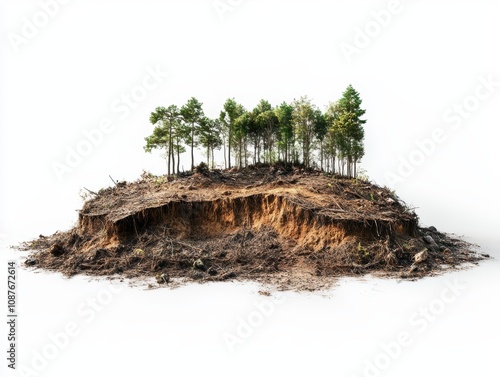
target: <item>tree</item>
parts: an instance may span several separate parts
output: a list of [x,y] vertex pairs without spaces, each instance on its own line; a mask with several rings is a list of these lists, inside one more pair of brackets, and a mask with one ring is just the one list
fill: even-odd
[[[178,139],[176,140],[177,135],[180,130],[180,112],[176,105],[172,105],[167,108],[163,107],[158,107],[150,116],[150,121],[155,127],[153,131],[153,134],[145,138],[146,144],[144,148],[146,152],[150,152],[154,149],[160,148],[166,150],[167,168],[167,174],[175,173],[175,157],[174,152],[177,147],[178,149]],[[178,154],[178,161],[179,159],[179,152]]]
[[335,173],[335,167],[336,159],[338,156],[338,145],[339,147],[338,135],[335,129],[334,124],[334,120],[338,112],[338,102],[332,102],[328,107],[325,113],[324,117],[327,124],[327,128],[324,141],[324,152],[326,160],[327,171]]
[[358,92],[350,85],[349,85],[336,105],[335,112],[333,116],[332,123],[333,130],[336,134],[337,146],[347,165],[347,177],[356,177],[356,165],[364,155],[364,147],[363,143],[364,137],[364,131],[363,126],[367,121],[360,118],[367,112],[361,108],[361,100]]
[[215,169],[214,150],[219,148],[222,144],[222,140],[220,135],[221,131],[221,123],[219,119],[211,119],[207,117],[203,117],[200,122],[199,135],[199,141],[202,146],[206,149],[207,159],[207,164],[211,169]]
[[276,159],[274,155],[274,147],[276,135],[278,128],[278,120],[274,110],[270,109],[260,113],[256,120],[256,122],[260,124],[260,129],[262,132],[262,136],[264,155],[264,163],[273,163]]
[[274,110],[275,112],[278,123],[278,147],[283,153],[283,161],[287,164],[289,161],[290,150],[293,146],[294,141],[293,122],[293,113],[294,107],[284,102]]
[[251,114],[243,110],[243,113],[235,120],[234,125],[234,134],[235,148],[236,146],[238,151],[237,158],[237,162],[239,169],[247,165],[247,139],[249,132],[252,127],[253,121]]
[[325,136],[327,132],[327,127],[328,127],[325,115],[317,108],[314,112],[314,134],[316,138],[319,142],[320,146],[319,155],[320,153],[320,169],[323,170],[324,168],[324,142]]
[[260,162],[260,151],[262,146],[264,154],[263,155],[265,163],[273,161],[272,150],[274,143],[274,138],[278,123],[277,118],[271,105],[268,101],[262,99],[253,110],[252,114],[254,121],[254,125],[252,135],[254,139],[254,154],[257,158],[257,162]]
[[149,152],[157,148],[165,149],[168,174],[179,172],[180,155],[186,151],[185,146],[189,146],[191,154],[191,169],[195,168],[194,149],[200,145],[206,153],[208,166],[215,167],[214,151],[224,146],[224,167],[229,168],[233,167],[232,158],[236,159],[236,165],[240,168],[248,165],[249,142],[253,144],[253,163],[260,163],[262,157],[265,163],[272,163],[280,159],[287,163],[302,163],[307,167],[316,167],[318,162],[321,169],[352,177],[357,176],[357,165],[364,156],[364,118],[365,110],[361,108],[362,102],[358,93],[350,84],[339,100],[329,105],[324,113],[315,106],[306,95],[288,105],[285,101],[274,109],[268,101],[261,99],[252,111],[248,111],[232,97],[226,101],[218,119],[205,118],[201,103],[193,96],[180,110],[174,105],[167,107],[157,107],[150,117],[150,121],[155,127],[152,135],[146,138],[145,150]]
[[316,114],[316,108],[305,95],[298,100],[294,100],[293,104],[294,108],[292,115],[292,117],[294,132],[301,147],[302,153],[302,161],[306,167],[311,167],[311,154],[314,142]]
[[[222,123],[224,131],[226,134],[226,140],[228,151],[228,166],[230,169],[232,165],[231,160],[231,148],[235,142],[234,137],[235,131],[235,122],[237,118],[243,114],[244,110],[243,106],[237,103],[234,98],[226,100],[226,101],[220,114],[220,119]],[[238,141],[235,143],[238,144]]]
[[180,110],[182,117],[187,126],[189,131],[184,134],[185,142],[190,145],[191,153],[191,168],[193,171],[195,166],[194,159],[194,148],[197,144],[198,129],[202,118],[204,117],[204,113],[202,107],[203,104],[199,102],[196,98],[192,97],[187,102]]

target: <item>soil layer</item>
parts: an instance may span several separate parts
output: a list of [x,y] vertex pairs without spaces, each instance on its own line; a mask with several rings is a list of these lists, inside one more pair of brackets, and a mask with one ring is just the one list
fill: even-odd
[[160,177],[144,174],[139,181],[131,183],[119,182],[113,186],[92,194],[79,213],[78,223],[73,229],[25,243],[20,248],[33,251],[26,261],[26,265],[61,272],[67,275],[121,276],[126,278],[155,277],[158,284],[175,285],[189,281],[254,280],[286,288],[311,290],[328,287],[336,277],[371,274],[381,276],[414,279],[459,268],[487,257],[472,250],[472,245],[439,232],[434,227],[420,228],[417,214],[391,191],[368,182],[275,165],[225,171],[210,171],[201,168],[176,178]]

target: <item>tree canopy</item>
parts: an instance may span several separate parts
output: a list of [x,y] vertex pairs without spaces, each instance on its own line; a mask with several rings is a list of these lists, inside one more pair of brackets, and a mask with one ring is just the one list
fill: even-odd
[[228,98],[223,105],[218,118],[212,118],[205,116],[202,103],[192,96],[180,109],[175,105],[157,108],[151,113],[150,121],[154,126],[153,134],[145,138],[146,144],[144,148],[147,152],[157,149],[164,149],[167,162],[167,174],[178,173],[181,154],[189,148],[191,160],[191,169],[195,166],[194,149],[200,147],[206,154],[206,163],[213,170],[216,166],[215,151],[223,149],[224,168],[236,167],[241,168],[251,164],[281,162],[288,164],[301,164],[308,168],[313,168],[350,177],[356,177],[358,164],[364,155],[364,125],[367,121],[363,117],[365,113],[359,93],[350,84],[343,93],[340,99],[330,104],[323,113],[306,95],[289,103],[284,102],[274,107],[264,98],[251,110],[247,110],[233,98]]

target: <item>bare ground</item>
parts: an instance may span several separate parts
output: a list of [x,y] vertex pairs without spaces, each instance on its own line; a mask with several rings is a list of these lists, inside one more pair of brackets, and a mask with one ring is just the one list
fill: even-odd
[[159,177],[144,174],[139,181],[131,183],[119,182],[115,186],[101,190],[86,201],[80,213],[77,226],[70,230],[22,244],[20,248],[33,251],[25,262],[28,266],[61,272],[69,276],[80,274],[134,278],[155,277],[159,285],[172,285],[193,281],[253,280],[287,289],[314,290],[329,287],[337,277],[373,274],[379,276],[415,279],[475,264],[488,256],[473,251],[471,245],[442,233],[433,228],[421,228],[416,214],[392,192],[368,182],[325,175],[323,173],[276,165],[255,167],[238,170],[210,172],[202,168],[177,178]]

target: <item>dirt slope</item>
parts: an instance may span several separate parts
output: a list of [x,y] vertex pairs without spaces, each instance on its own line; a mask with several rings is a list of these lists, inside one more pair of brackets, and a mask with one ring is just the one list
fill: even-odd
[[458,267],[465,262],[476,262],[484,257],[471,251],[468,244],[452,239],[433,228],[420,229],[416,214],[388,190],[366,182],[329,176],[319,173],[273,166],[221,172],[211,172],[201,169],[196,173],[175,179],[145,175],[135,183],[124,183],[102,190],[85,203],[79,215],[78,225],[70,231],[39,238],[22,246],[36,251],[25,261],[29,265],[63,272],[69,275],[80,273],[95,275],[134,277],[156,277],[158,284],[178,284],[189,280],[216,281],[239,278],[275,283],[286,288],[315,289],[327,286],[339,275],[360,275],[368,273],[407,278],[415,278]]

